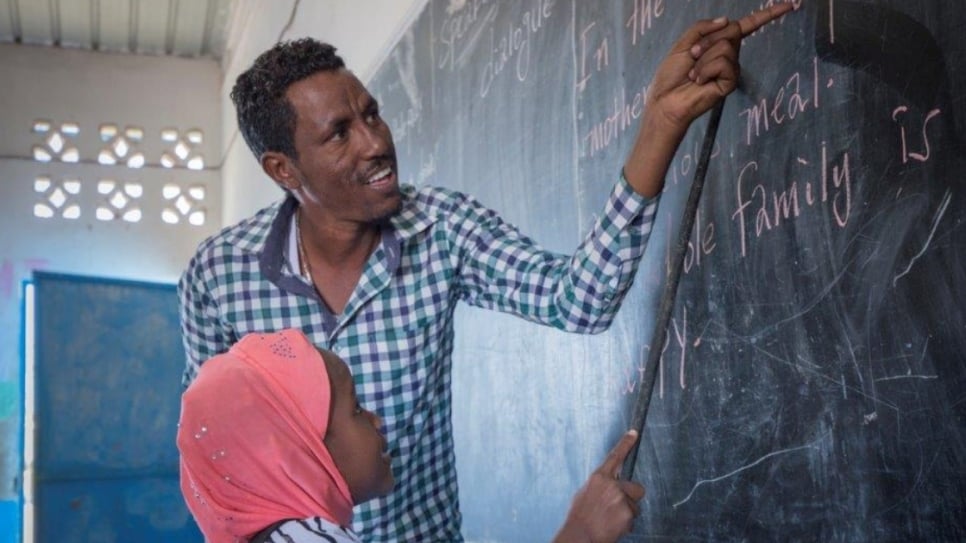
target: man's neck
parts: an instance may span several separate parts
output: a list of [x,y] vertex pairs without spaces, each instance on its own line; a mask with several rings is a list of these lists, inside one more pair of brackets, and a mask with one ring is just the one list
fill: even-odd
[[343,266],[353,263],[364,263],[375,248],[381,238],[381,227],[377,224],[356,225],[350,226],[341,225],[337,226],[314,224],[307,214],[302,212],[301,208],[296,212],[300,214],[297,220],[304,250],[312,262],[317,260],[332,266]]
[[377,246],[381,237],[381,229],[377,224],[365,225],[360,228],[337,228],[313,226],[300,214],[295,218],[298,229],[300,271],[314,286],[325,303],[334,314],[341,314],[358,284],[368,259]]

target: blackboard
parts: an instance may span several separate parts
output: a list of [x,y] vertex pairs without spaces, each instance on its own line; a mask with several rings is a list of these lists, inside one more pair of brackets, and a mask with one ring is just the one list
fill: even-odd
[[[635,473],[649,491],[631,540],[716,541],[960,541],[966,539],[966,154],[962,139],[966,131],[966,4],[944,0],[814,0],[744,40],[741,88],[727,99],[701,199]],[[403,182],[446,186],[471,193],[552,251],[571,252],[599,213],[635,136],[646,89],[658,63],[680,33],[698,18],[743,16],[762,2],[632,0],[623,2],[430,0],[369,83],[395,135]],[[668,241],[675,238],[706,122],[699,119],[682,145],[670,170],[648,253],[617,321],[603,336],[580,338],[476,310],[460,310],[454,384],[457,451],[465,534],[470,541],[547,541],[561,521],[574,491],[628,424],[668,264]]]

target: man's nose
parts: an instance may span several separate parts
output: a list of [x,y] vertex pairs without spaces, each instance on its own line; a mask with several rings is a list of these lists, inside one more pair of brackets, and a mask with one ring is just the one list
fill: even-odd
[[373,124],[362,122],[362,129],[363,147],[367,154],[374,156],[382,155],[386,153],[389,147],[388,143],[389,139],[388,130],[380,123]]

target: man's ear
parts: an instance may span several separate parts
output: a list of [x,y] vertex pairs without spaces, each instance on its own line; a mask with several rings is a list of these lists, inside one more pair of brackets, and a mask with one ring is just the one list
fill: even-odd
[[300,187],[300,177],[294,164],[291,158],[283,153],[275,151],[265,151],[260,158],[260,162],[264,172],[285,190],[292,191]]

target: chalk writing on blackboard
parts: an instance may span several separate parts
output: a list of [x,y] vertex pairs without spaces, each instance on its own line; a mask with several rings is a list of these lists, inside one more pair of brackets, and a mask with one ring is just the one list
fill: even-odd
[[436,49],[439,53],[436,67],[444,70],[453,71],[465,65],[467,54],[473,51],[475,45],[488,25],[496,16],[498,6],[490,0],[469,0],[456,7],[452,4],[447,7],[447,16],[440,24],[439,41],[442,46]]
[[908,119],[908,106],[903,105],[897,107],[892,113],[892,118],[899,126],[901,146],[901,150],[900,154],[902,163],[906,163],[910,159],[925,163],[930,158],[930,151],[929,138],[927,133],[928,123],[942,112],[939,108],[935,108],[929,111],[921,121],[919,132],[921,136],[921,152],[910,150],[908,145],[906,129],[903,123],[915,123],[917,119]]
[[[735,186],[737,204],[731,218],[737,223],[741,257],[747,256],[749,241],[798,218],[803,211],[818,206],[829,207],[837,225],[842,228],[848,223],[852,206],[852,182],[848,151],[843,152],[837,164],[828,155],[827,145],[823,142],[819,151],[818,172],[806,171],[806,175],[815,177],[794,179],[784,190],[778,190],[755,178],[760,164],[755,160],[750,161],[740,169]],[[813,162],[799,155],[797,163],[805,168],[811,168]]]
[[676,508],[683,504],[691,499],[695,492],[700,486],[717,482],[727,479],[736,475],[765,461],[777,456],[792,453],[811,448],[817,448],[819,444],[829,438],[829,434],[825,434],[818,439],[805,445],[773,451],[761,457],[726,474],[708,479],[703,479],[696,482],[689,493],[682,499],[672,504]]
[[649,30],[653,27],[654,21],[662,16],[665,13],[663,0],[634,0],[633,7],[630,15],[625,24],[625,26],[629,29],[632,40],[632,44],[636,45],[641,37]]
[[521,82],[526,80],[530,72],[533,54],[531,45],[534,35],[544,27],[544,23],[552,14],[555,0],[532,0],[529,8],[525,9],[520,17],[498,30],[495,25],[490,27],[488,47],[489,54],[487,62],[483,65],[481,77],[480,97],[486,97],[493,82],[510,62],[514,62],[516,79]]
[[[812,58],[812,78],[811,85],[802,83],[802,73],[795,71],[785,82],[770,98],[765,96],[751,106],[743,109],[739,113],[739,117],[744,117],[746,129],[745,144],[752,145],[756,138],[767,132],[772,128],[794,120],[801,114],[810,111],[818,110],[821,106],[819,64],[817,56]],[[833,84],[832,78],[828,78],[825,87],[830,88]]]
[[628,130],[637,128],[637,121],[643,113],[643,108],[647,93],[647,87],[645,86],[635,91],[629,99],[626,90],[621,88],[616,91],[613,100],[613,107],[610,113],[603,120],[593,123],[582,139],[588,149],[589,157],[593,157],[598,153],[615,143],[619,142],[619,136]]
[[907,266],[893,278],[893,286],[895,286],[899,279],[909,273],[915,263],[926,251],[932,241],[941,220],[945,214],[951,199],[951,190],[947,189],[937,211],[934,215],[930,231],[926,240],[922,247],[910,260]]
[[592,22],[579,31],[578,51],[577,55],[578,61],[578,76],[576,84],[577,93],[583,92],[593,74],[603,71],[610,63],[608,36],[598,37],[595,32],[597,26],[597,22]]

